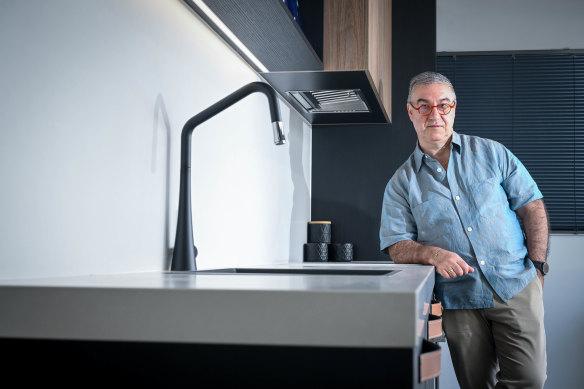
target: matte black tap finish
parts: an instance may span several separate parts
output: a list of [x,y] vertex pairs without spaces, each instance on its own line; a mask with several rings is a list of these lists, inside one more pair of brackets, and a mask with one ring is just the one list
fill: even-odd
[[174,250],[171,265],[171,271],[196,271],[196,258],[198,251],[194,244],[192,222],[191,191],[191,143],[192,133],[196,126],[204,122],[250,94],[256,92],[264,93],[268,99],[270,114],[274,132],[274,141],[276,145],[286,144],[286,140],[282,131],[282,123],[276,93],[268,84],[261,82],[254,82],[244,86],[196,115],[187,121],[183,128],[181,136],[181,157],[180,180],[179,209]]

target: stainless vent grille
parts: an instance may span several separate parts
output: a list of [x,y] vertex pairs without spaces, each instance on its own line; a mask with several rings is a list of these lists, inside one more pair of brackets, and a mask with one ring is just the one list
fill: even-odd
[[308,91],[287,91],[302,107],[306,112],[313,113],[327,113],[370,112],[369,108],[360,89],[348,89],[344,90],[330,90]]

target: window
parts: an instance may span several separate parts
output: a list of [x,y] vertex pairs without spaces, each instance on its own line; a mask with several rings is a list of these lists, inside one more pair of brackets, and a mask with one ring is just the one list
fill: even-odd
[[454,85],[458,101],[455,128],[460,133],[479,136],[499,141],[512,151],[524,164],[542,191],[549,214],[551,229],[555,232],[580,232],[584,230],[584,54],[545,54],[443,55],[437,56],[437,71],[448,77]]

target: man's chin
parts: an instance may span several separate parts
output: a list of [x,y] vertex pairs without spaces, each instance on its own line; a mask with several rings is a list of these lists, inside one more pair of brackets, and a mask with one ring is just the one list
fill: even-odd
[[437,128],[433,129],[428,129],[427,132],[427,138],[432,141],[439,141],[443,139],[448,136],[447,132],[442,128]]

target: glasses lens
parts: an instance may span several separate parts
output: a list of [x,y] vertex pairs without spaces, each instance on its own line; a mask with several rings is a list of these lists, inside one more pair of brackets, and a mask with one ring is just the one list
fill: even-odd
[[426,115],[430,113],[432,109],[429,105],[424,104],[419,107],[419,113],[423,115]]
[[439,113],[443,114],[447,114],[450,112],[451,108],[452,107],[448,104],[443,103],[438,106],[438,109]]

